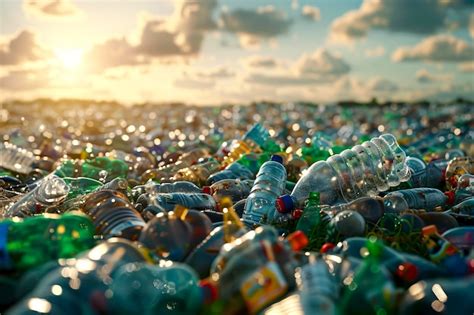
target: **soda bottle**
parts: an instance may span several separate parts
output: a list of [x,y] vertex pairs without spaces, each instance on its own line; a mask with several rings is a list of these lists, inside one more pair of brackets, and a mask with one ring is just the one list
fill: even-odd
[[50,175],[40,180],[38,186],[26,194],[5,211],[4,217],[25,217],[44,212],[49,207],[53,207],[64,201],[68,195],[70,188],[64,180],[54,175]]
[[322,204],[332,205],[347,202],[363,196],[374,194],[378,191],[384,191],[408,180],[410,174],[405,162],[405,153],[398,145],[394,135],[386,134],[342,152],[332,156],[325,161],[320,161],[312,165],[297,183],[291,194],[292,200],[296,200],[296,204],[289,204],[289,211],[300,205],[307,199],[310,192],[315,191],[320,192]]
[[29,269],[53,259],[62,258],[70,258],[94,245],[94,228],[89,218],[81,213],[75,212],[71,212],[63,215],[47,214],[40,215],[23,219],[16,218],[12,220],[9,219],[0,221],[0,243],[2,251],[0,257],[0,270],[6,270],[12,269],[17,270],[22,270]]
[[243,215],[243,219],[254,224],[258,224],[261,223],[263,217],[266,216],[266,221],[271,222],[276,216],[275,202],[278,196],[282,194],[286,179],[286,170],[282,164],[283,160],[279,155],[273,155],[270,161],[263,164],[258,173],[250,194],[247,199]]

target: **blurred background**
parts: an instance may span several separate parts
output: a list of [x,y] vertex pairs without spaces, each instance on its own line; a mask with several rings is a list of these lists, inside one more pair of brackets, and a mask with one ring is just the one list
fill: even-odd
[[201,105],[233,103],[247,103],[260,100],[279,101],[307,101],[325,103],[347,100],[368,101],[375,97],[379,100],[415,101],[423,99],[443,101],[460,97],[474,100],[474,0],[347,0],[343,1],[325,0],[314,1],[294,0],[267,1],[191,0],[0,0],[0,99],[77,98],[82,99],[111,100],[126,103],[176,101]]

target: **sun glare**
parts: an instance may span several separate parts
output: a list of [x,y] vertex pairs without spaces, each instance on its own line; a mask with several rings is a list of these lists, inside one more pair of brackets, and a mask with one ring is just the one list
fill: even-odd
[[64,68],[71,70],[73,70],[78,69],[82,62],[82,56],[83,50],[81,49],[56,49],[55,52],[56,58],[60,61]]

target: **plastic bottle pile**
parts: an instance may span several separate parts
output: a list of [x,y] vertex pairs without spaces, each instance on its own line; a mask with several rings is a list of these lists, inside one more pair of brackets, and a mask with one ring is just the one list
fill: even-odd
[[4,103],[0,110],[0,268],[0,313],[13,314],[378,314],[473,314],[474,300],[468,297],[474,289],[474,117],[470,105],[462,102],[447,104],[386,104],[318,106],[304,103],[274,104],[261,103],[248,106],[198,107],[179,105],[142,105],[129,108],[107,103],[49,102],[45,100],[33,103]]

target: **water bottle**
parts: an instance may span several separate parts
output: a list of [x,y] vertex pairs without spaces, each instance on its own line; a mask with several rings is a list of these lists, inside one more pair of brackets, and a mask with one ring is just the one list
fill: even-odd
[[87,249],[91,248],[94,244],[94,228],[89,218],[80,212],[72,212],[60,216],[53,214],[45,214],[23,219],[7,220],[0,221],[0,270],[6,270],[10,269],[19,270],[23,270],[35,267],[52,259],[73,257],[77,254]]
[[25,217],[44,212],[45,209],[59,204],[65,200],[70,190],[69,186],[63,179],[53,175],[49,175],[41,180],[36,188],[26,194],[20,199],[8,208],[6,210],[3,217],[12,217],[16,216],[21,217]]
[[443,208],[446,204],[448,197],[440,190],[433,188],[415,188],[411,189],[400,190],[388,193],[384,198],[384,207],[390,212],[399,213],[402,211],[409,209],[423,209],[427,211],[432,211],[438,208]]
[[82,211],[90,216],[96,228],[96,233],[107,238],[120,236],[132,240],[137,240],[138,237],[145,224],[144,220],[125,195],[119,191],[107,190],[100,190],[87,195],[81,207]]
[[288,204],[290,211],[305,201],[311,191],[321,192],[321,204],[332,205],[347,202],[363,196],[374,195],[379,191],[385,191],[390,187],[394,187],[409,179],[410,173],[405,161],[405,153],[399,146],[394,136],[390,134],[385,134],[338,154],[332,156],[325,161],[320,161],[312,165],[297,183],[291,194],[292,199]]
[[159,184],[152,182],[150,182],[144,185],[135,186],[132,190],[132,194],[136,199],[142,194],[147,192],[164,193],[175,193],[179,192],[184,193],[200,193],[202,189],[193,183],[186,181],[178,181],[170,183],[163,183]]
[[335,278],[329,272],[327,265],[323,259],[316,259],[314,255],[309,256],[309,263],[304,265],[296,270],[295,276],[302,307],[303,313],[308,315],[312,314],[337,315],[337,310],[335,302],[338,297],[338,285]]
[[176,205],[180,205],[190,209],[199,210],[216,210],[216,202],[213,197],[208,194],[202,193],[157,193],[159,194],[151,193],[147,193],[142,195],[137,199],[137,203],[141,204],[143,209],[149,205],[153,205],[166,211],[172,211]]
[[35,157],[32,152],[18,147],[13,144],[6,142],[0,144],[0,168],[7,169],[20,174],[29,174],[33,170],[33,166],[35,162]]
[[[441,189],[444,185],[445,177],[445,172],[448,162],[447,160],[436,160],[432,161],[426,166],[423,161],[417,158],[410,157],[407,161],[407,165],[409,165],[411,174],[410,178],[407,182],[409,186],[415,188],[428,187]],[[421,167],[423,163],[424,167]]]
[[258,173],[250,194],[247,199],[243,216],[244,220],[257,224],[261,223],[263,217],[266,216],[267,222],[271,222],[276,216],[276,212],[275,203],[279,195],[281,195],[284,190],[286,179],[286,171],[282,163],[283,159],[277,155],[273,155],[270,161],[268,161],[262,165]]
[[224,197],[230,197],[234,203],[239,201],[239,200],[247,198],[253,185],[254,181],[252,180],[226,179],[218,181],[210,186],[204,186],[202,189],[203,192],[208,194],[212,196],[217,202]]
[[214,173],[220,169],[220,164],[214,159],[207,160],[208,161],[190,166],[179,170],[169,179],[172,181],[189,181],[198,185],[205,185],[209,177]]
[[142,249],[137,248],[133,243],[124,239],[112,238],[98,245],[76,258],[60,261],[60,266],[47,274],[36,286],[32,292],[8,311],[10,315],[41,313],[62,314],[67,313],[73,315],[78,314],[103,314],[111,311],[107,308],[107,291],[114,278],[114,274],[123,265],[130,263],[151,262],[147,253]]
[[132,263],[121,266],[114,275],[114,279],[110,287],[110,292],[107,298],[109,313],[118,314],[193,314],[197,314],[204,302],[204,292],[199,283],[199,278],[193,269],[186,265],[169,261],[161,260],[158,265],[153,265],[142,263]]
[[237,162],[234,162],[224,169],[209,176],[207,182],[211,185],[219,181],[226,179],[239,179],[243,180],[248,179],[252,179],[255,175],[247,167],[242,164]]

